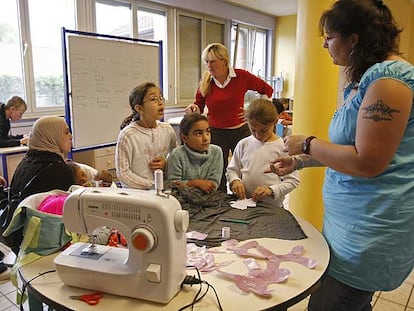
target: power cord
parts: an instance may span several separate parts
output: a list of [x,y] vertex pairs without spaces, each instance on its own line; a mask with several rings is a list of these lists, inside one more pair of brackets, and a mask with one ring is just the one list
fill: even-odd
[[23,304],[23,297],[24,297],[27,286],[30,285],[31,282],[39,277],[49,273],[56,272],[56,270],[50,270],[40,273],[36,276],[31,279],[24,284],[21,291],[21,297],[19,307],[20,307],[20,311],[24,311]]
[[[192,267],[193,268],[195,268],[195,269],[197,273],[197,277],[189,275],[185,276],[185,277],[181,285],[181,289],[184,285],[188,285],[192,286],[198,284],[200,285],[199,289],[194,297],[192,302],[186,305],[179,309],[179,311],[182,311],[190,307],[192,311],[193,309],[195,304],[202,300],[206,295],[211,287],[212,291],[213,290],[216,297],[217,302],[219,310],[223,311],[218,295],[214,287],[206,281],[202,280],[201,277],[199,270],[196,267]],[[201,294],[203,288],[202,287],[203,284],[207,285],[207,289]],[[189,267],[186,268],[192,268],[191,267]]]
[[[210,288],[214,291],[218,305],[219,311],[223,311],[217,292],[213,286],[206,281],[202,280],[198,268],[194,267],[197,273],[197,277],[189,275],[185,276],[185,277],[181,285],[181,289],[184,285],[188,285],[192,286],[198,284],[200,285],[200,287],[193,299],[191,303],[186,305],[179,309],[179,311],[183,311],[189,307],[193,310],[194,305],[200,301],[205,297],[208,292]],[[21,292],[21,298],[19,306],[20,307],[20,311],[24,311],[23,304],[23,298],[25,294],[27,286],[29,286],[32,281],[44,275],[49,273],[56,272],[56,270],[49,270],[41,273],[27,281],[23,286]],[[202,291],[202,286],[203,284],[207,285],[207,288],[200,297],[200,294]]]

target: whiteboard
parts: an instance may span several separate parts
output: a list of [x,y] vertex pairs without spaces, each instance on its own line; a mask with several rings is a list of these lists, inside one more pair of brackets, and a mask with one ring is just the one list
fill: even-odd
[[160,43],[155,41],[151,43],[145,42],[118,40],[97,37],[92,36],[71,35],[67,37],[67,67],[66,71],[68,76],[68,105],[65,112],[69,115],[69,124],[73,137],[73,150],[116,143],[122,120],[132,113],[129,103],[129,95],[132,89],[140,83],[150,81],[160,86],[162,71],[160,63]]

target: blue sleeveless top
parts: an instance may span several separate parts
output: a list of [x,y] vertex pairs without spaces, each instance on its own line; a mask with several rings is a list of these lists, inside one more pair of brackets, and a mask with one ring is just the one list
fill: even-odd
[[[323,192],[325,210],[323,232],[331,248],[331,260],[328,272],[334,278],[352,287],[368,291],[391,290],[399,286],[412,270],[414,262],[414,109],[412,109],[402,141],[388,168],[381,174],[373,178],[355,177],[340,173],[330,168],[326,170]],[[405,84],[414,91],[414,65],[401,61],[385,61],[370,67],[361,79],[356,95],[337,111],[334,115],[329,128],[329,137],[332,143],[347,145],[355,145],[357,114],[368,87],[374,82],[380,79],[395,79]],[[348,97],[350,89],[343,94]],[[388,143],[384,141],[384,149]]]

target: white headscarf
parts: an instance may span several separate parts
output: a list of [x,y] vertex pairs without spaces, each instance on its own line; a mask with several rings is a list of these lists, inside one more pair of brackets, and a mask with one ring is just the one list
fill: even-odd
[[38,119],[33,125],[28,144],[29,149],[39,150],[53,152],[63,156],[62,152],[59,146],[60,142],[61,142],[64,131],[67,127],[65,119],[61,117],[53,116],[45,116]]

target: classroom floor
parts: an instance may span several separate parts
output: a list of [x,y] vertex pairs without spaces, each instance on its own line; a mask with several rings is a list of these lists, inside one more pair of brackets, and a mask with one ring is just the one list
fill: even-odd
[[[406,281],[397,289],[389,292],[378,292],[375,294],[372,302],[374,311],[414,311],[414,270]],[[0,311],[18,311],[19,307],[15,304],[16,292],[16,288],[12,285],[10,281],[0,281]],[[307,298],[301,302],[289,308],[288,311],[307,311]],[[26,302],[24,305],[24,310],[28,311],[29,309]],[[44,310],[47,310],[46,306]]]

